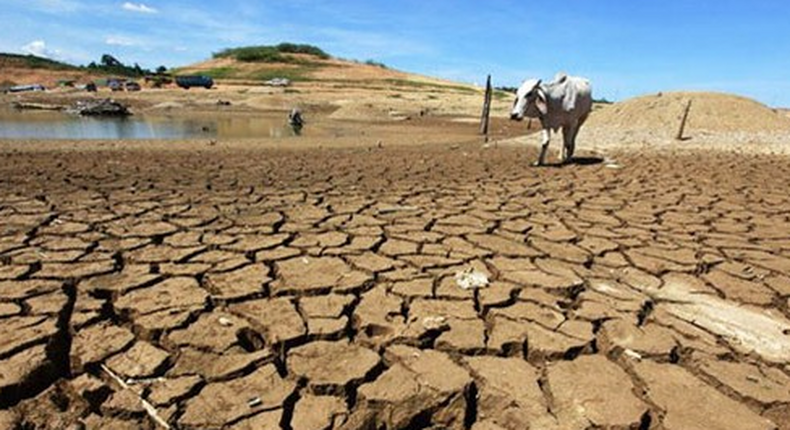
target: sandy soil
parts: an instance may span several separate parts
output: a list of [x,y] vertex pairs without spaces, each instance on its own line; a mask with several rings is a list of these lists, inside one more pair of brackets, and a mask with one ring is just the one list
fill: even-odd
[[[664,152],[689,151],[694,152],[723,151],[742,154],[790,155],[790,118],[784,110],[770,108],[753,100],[727,94],[690,92],[669,92],[638,97],[611,105],[598,105],[580,132],[577,141],[577,147],[604,155],[617,150]],[[520,136],[507,142],[508,144],[539,146],[541,137],[538,133],[528,136]],[[686,106],[690,107],[681,138],[677,139]],[[562,139],[560,134],[552,137],[553,147],[560,146]]]
[[[0,428],[65,428],[79,422],[89,428],[480,429],[555,428],[790,429],[790,229],[790,157],[717,151],[607,149],[601,156],[584,147],[575,165],[533,169],[534,146],[503,144],[526,127],[497,119],[491,143],[484,145],[471,122],[477,102],[409,93],[393,99],[385,94],[375,101],[387,100],[411,118],[358,122],[359,135],[309,138],[285,145],[272,140],[145,142],[0,142]],[[303,103],[318,121],[338,121],[335,88],[308,101],[305,93],[281,94],[282,102],[233,89],[209,94],[233,99],[234,115]],[[198,115],[220,109],[206,96],[173,92],[157,100],[136,100],[136,109],[155,111],[161,102],[181,103]],[[402,98],[436,104],[437,113],[419,116],[421,107]]]

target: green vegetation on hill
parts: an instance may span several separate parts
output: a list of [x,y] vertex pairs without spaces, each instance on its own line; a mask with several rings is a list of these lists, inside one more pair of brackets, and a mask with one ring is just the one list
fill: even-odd
[[160,66],[155,72],[142,68],[138,64],[130,65],[126,65],[111,55],[105,53],[101,58],[99,63],[93,62],[86,66],[76,66],[50,59],[31,55],[25,55],[5,53],[0,53],[0,67],[17,67],[35,69],[42,69],[60,71],[88,71],[101,74],[110,75],[116,75],[128,77],[142,77],[147,75],[162,74],[167,70],[164,66]]
[[309,65],[293,65],[291,66],[284,66],[252,71],[246,71],[242,69],[233,67],[221,67],[199,71],[200,74],[211,77],[214,79],[238,79],[245,80],[264,81],[276,78],[286,78],[292,81],[310,81],[309,74],[317,68]]
[[251,46],[235,48],[229,48],[213,54],[213,58],[231,58],[238,61],[247,62],[284,63],[290,63],[301,64],[306,62],[305,60],[292,57],[284,54],[304,54],[313,56],[322,59],[329,59],[330,55],[317,47],[311,45],[288,43],[283,43],[273,46]]
[[5,53],[0,53],[0,65],[5,65],[30,68],[35,69],[60,70],[79,70],[78,67],[57,61],[32,55],[25,55]]
[[[129,77],[141,77],[154,74],[154,72],[142,68],[136,63],[132,66],[126,65],[111,55],[105,53],[101,58],[100,63],[92,62],[86,67],[88,70]],[[163,66],[161,66],[157,69],[156,74],[163,74],[167,69]]]
[[[312,45],[289,43],[281,43],[273,46],[250,46],[234,48],[229,48],[213,54],[214,59],[228,58],[244,63],[263,63],[268,65],[260,70],[251,71],[241,67],[221,67],[200,72],[216,79],[233,79],[268,80],[274,78],[287,78],[293,81],[302,81],[309,80],[310,73],[318,69],[333,66],[329,63],[318,61],[328,59],[332,57],[321,49]],[[313,58],[302,57],[288,54],[302,54]]]

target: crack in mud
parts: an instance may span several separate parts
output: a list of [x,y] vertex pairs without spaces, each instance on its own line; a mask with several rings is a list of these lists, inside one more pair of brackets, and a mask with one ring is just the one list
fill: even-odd
[[[439,147],[383,148],[379,152],[254,150],[224,154],[220,163],[208,154],[106,154],[113,168],[97,163],[91,177],[77,171],[86,161],[66,153],[56,170],[53,160],[35,152],[10,154],[0,198],[0,215],[7,220],[0,230],[0,319],[7,328],[0,346],[0,424],[39,427],[57,410],[63,425],[155,427],[155,422],[139,401],[144,398],[171,427],[192,428],[256,423],[290,430],[307,421],[322,429],[394,428],[525,428],[530,427],[684,428],[686,416],[713,422],[719,418],[688,400],[684,387],[722,410],[721,415],[741,428],[770,428],[790,421],[790,372],[785,364],[790,357],[788,201],[784,188],[772,184],[759,167],[790,173],[788,162],[758,158],[734,166],[715,191],[702,184],[708,175],[686,178],[661,158],[623,155],[620,172],[594,165],[535,171],[523,167],[524,148],[480,149],[470,143],[461,151]],[[464,291],[453,276],[471,267],[487,273],[488,285]],[[573,409],[601,385],[607,408]],[[131,393],[106,378],[102,365],[133,385]],[[708,171],[718,171],[730,158],[720,154],[702,163]],[[29,167],[36,166],[43,176],[27,177]]]

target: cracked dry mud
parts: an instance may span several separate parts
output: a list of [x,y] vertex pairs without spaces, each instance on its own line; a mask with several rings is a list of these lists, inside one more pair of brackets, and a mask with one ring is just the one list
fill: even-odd
[[[535,156],[533,148],[484,148],[470,144],[352,149],[116,150],[6,151],[0,171],[0,428],[204,428],[325,430],[378,429],[790,429],[790,158],[723,153],[619,154],[620,170],[602,163],[540,169],[526,167]],[[486,274],[491,284],[478,290],[459,288],[455,274],[471,268]]]

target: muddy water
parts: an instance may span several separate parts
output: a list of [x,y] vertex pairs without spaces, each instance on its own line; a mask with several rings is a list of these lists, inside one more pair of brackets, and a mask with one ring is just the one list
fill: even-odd
[[[51,111],[18,111],[10,110],[0,110],[0,138],[20,139],[160,139],[219,138],[281,138],[294,137],[295,133],[283,118],[271,116],[238,117],[187,118],[181,117],[137,115],[125,118],[92,118]],[[313,134],[320,131],[312,130]]]

